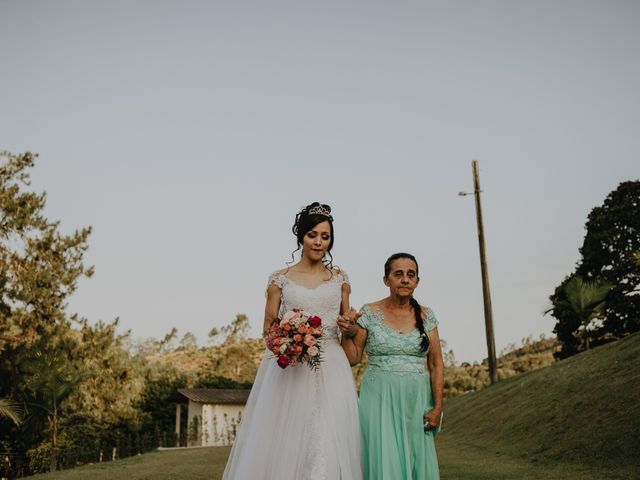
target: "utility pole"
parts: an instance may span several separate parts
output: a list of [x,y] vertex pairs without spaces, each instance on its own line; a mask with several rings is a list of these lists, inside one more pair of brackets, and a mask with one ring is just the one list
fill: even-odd
[[[497,383],[497,365],[493,324],[491,300],[488,271],[485,248],[485,242],[480,193],[481,193],[477,159],[472,161],[472,166],[473,170],[474,190],[478,235],[481,269],[483,293],[486,336],[488,355],[488,359],[490,379],[492,384]],[[461,196],[468,195],[466,192],[459,192]]]

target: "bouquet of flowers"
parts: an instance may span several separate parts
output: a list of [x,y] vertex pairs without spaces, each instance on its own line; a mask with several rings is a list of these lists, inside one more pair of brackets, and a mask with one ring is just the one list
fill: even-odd
[[266,346],[277,358],[277,365],[284,369],[288,366],[294,366],[299,363],[307,363],[314,371],[321,362],[321,347],[318,340],[322,335],[322,319],[299,309],[295,309],[285,313],[282,318],[275,319],[266,333]]

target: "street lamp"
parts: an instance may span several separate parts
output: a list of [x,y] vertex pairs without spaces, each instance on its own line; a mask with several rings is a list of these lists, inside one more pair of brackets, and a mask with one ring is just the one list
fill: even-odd
[[484,309],[486,336],[490,379],[492,384],[497,382],[497,365],[493,325],[491,299],[489,283],[488,270],[486,258],[484,233],[480,193],[482,192],[480,186],[477,160],[473,160],[472,164],[474,185],[474,191],[471,193],[462,191],[457,194],[460,196],[474,195],[475,199],[480,258],[483,290]]

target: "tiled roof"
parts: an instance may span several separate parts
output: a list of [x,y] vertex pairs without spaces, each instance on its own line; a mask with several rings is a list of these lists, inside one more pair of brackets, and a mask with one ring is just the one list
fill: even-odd
[[245,404],[249,396],[250,390],[246,389],[239,390],[237,389],[188,389],[178,389],[178,392],[190,400],[195,402],[209,404]]

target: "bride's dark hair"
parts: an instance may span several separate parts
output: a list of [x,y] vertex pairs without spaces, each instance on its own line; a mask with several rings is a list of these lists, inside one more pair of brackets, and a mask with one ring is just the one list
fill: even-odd
[[[410,300],[410,305],[413,307],[415,316],[416,326],[419,331],[421,338],[421,351],[426,352],[429,347],[429,338],[426,330],[425,332],[422,308],[416,299],[412,296]],[[385,277],[388,277],[391,272],[392,262],[398,259],[405,258],[414,262],[416,266],[416,275],[419,279],[419,270],[418,263],[415,257],[408,253],[397,253],[390,256],[384,264],[384,271]]]
[[301,249],[303,241],[305,235],[317,225],[328,220],[330,227],[330,240],[327,252],[329,259],[325,260],[325,264],[328,268],[332,268],[332,262],[333,260],[331,252],[334,242],[334,237],[333,218],[331,215],[331,207],[326,204],[322,204],[318,202],[313,202],[305,207],[296,215],[294,223],[292,227],[292,233],[296,236],[297,244],[297,248],[291,253],[293,263],[295,253]]

